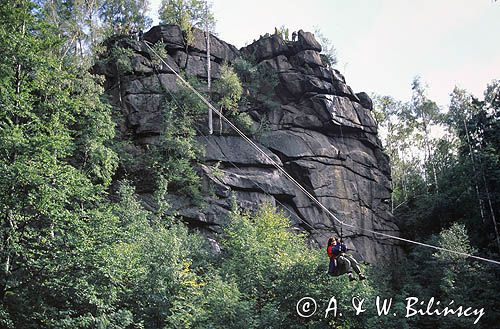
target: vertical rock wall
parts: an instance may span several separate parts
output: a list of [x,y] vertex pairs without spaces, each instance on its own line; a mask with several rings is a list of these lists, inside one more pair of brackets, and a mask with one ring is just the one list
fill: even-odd
[[[266,123],[266,128],[253,138],[269,157],[281,166],[340,219],[357,227],[398,235],[398,230],[392,219],[388,206],[391,192],[389,158],[383,153],[377,134],[377,126],[371,114],[372,102],[365,93],[354,93],[339,72],[324,65],[320,55],[321,47],[311,33],[299,31],[297,42],[284,41],[277,36],[262,37],[250,45],[239,50],[211,35],[212,76],[218,79],[223,62],[231,63],[238,58],[251,58],[254,65],[278,79],[272,94],[273,107],[261,102],[249,102],[238,110],[248,113],[256,126]],[[221,225],[225,224],[233,195],[242,207],[253,209],[264,202],[269,202],[284,210],[298,229],[308,231],[313,244],[324,246],[328,237],[341,231],[339,224],[325,213],[277,170],[268,159],[255,151],[248,143],[224,126],[223,133],[199,137],[198,142],[205,150],[199,171],[203,181],[205,207],[195,206],[189,199],[172,195],[170,201],[172,208],[194,226],[202,227],[209,234],[219,232]],[[175,76],[165,65],[154,65],[154,55],[150,53],[144,43],[129,39],[116,41],[133,50],[132,62],[133,72],[119,79],[109,67],[98,67],[96,72],[106,74],[106,86],[116,107],[123,115],[120,127],[122,134],[134,142],[128,147],[131,155],[139,157],[146,152],[148,144],[155,143],[161,132],[162,117],[160,103],[165,90],[175,92],[178,87]],[[155,26],[145,34],[145,40],[153,44],[163,41],[169,54],[165,59],[175,72],[185,71],[188,76],[207,78],[206,63],[205,33],[195,29],[195,42],[187,47],[179,27],[171,25]],[[349,247],[355,250],[355,255],[369,262],[385,259],[397,258],[400,252],[394,241],[376,237],[359,229],[354,230],[344,227],[343,232]],[[151,184],[145,184],[138,189],[146,201],[150,200]],[[136,168],[138,176],[142,169]]]

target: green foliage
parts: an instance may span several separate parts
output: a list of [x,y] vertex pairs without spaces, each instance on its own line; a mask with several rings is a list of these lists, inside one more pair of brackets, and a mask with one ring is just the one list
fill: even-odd
[[[499,180],[498,163],[499,146],[498,121],[498,82],[494,81],[486,87],[484,101],[477,100],[465,91],[457,88],[453,91],[449,109],[442,115],[434,104],[425,95],[425,89],[417,78],[414,83],[412,101],[408,103],[398,102],[388,97],[376,98],[378,120],[383,134],[385,147],[390,156],[393,178],[393,210],[403,235],[415,240],[423,241],[449,249],[472,254],[480,254],[493,259],[497,258],[499,249],[497,225],[499,196],[497,186]],[[494,292],[499,276],[497,267],[473,261],[462,256],[442,251],[435,252],[428,248],[416,247],[409,250],[409,258],[401,265],[402,271],[387,270],[390,274],[398,277],[397,283],[388,287],[388,291],[401,291],[400,298],[412,295],[426,301],[432,296],[444,303],[454,300],[455,305],[465,305],[475,308],[485,307],[486,316],[481,319],[478,327],[489,328],[499,321],[498,312],[488,307],[499,302]],[[393,326],[398,328],[404,325],[413,327],[468,328],[471,324],[470,319],[451,317],[427,317],[422,316],[409,319],[403,323],[397,323]],[[442,136],[433,136],[432,131],[438,125],[448,132]],[[409,150],[420,155],[415,159],[408,154]]]
[[417,135],[416,128],[412,121],[407,119],[407,114],[410,110],[410,104],[398,101],[388,96],[374,96],[374,115],[377,121],[382,141],[384,146],[384,150],[389,157],[391,162],[392,194],[391,204],[393,211],[406,204],[409,200],[410,195],[419,195],[426,188],[421,173],[421,153],[415,142],[421,140]]
[[279,82],[277,73],[260,65],[256,65],[251,58],[246,59],[242,58],[239,58],[234,61],[233,66],[241,81],[243,86],[242,103],[248,102],[261,105],[266,108],[272,109],[280,106],[280,103],[276,99],[275,89]]
[[[494,81],[487,90],[484,101],[476,100],[465,91],[457,88],[453,91],[449,109],[444,115],[437,111],[435,104],[426,98],[425,91],[417,78],[414,83],[414,95],[411,103],[398,102],[387,97],[376,98],[375,101],[386,150],[391,158],[393,181],[393,209],[401,227],[412,238],[424,238],[430,234],[437,233],[454,222],[459,221],[465,223],[476,245],[498,251],[499,246],[495,224],[499,215],[496,207],[499,197],[496,186],[498,179],[498,153],[500,149],[498,141],[498,103],[491,102],[498,91],[494,86],[499,84]],[[445,135],[436,137],[432,132],[438,127],[449,132]]]
[[152,21],[147,15],[149,4],[149,0],[103,0],[99,9],[99,16],[103,24],[107,31],[108,35],[116,28],[123,29],[123,32],[128,33],[128,29],[144,29],[150,25]]
[[[194,169],[201,150],[196,145],[195,137],[196,137],[195,123],[206,112],[206,106],[198,98],[186,89],[182,88],[179,91],[174,93],[166,92],[162,101],[163,121],[163,133],[161,134],[160,145],[151,145],[148,157],[148,168],[153,169],[158,179],[165,179],[168,183],[168,189],[184,195],[192,197],[196,200],[200,200],[200,178]],[[196,84],[195,80],[190,82]]]
[[129,74],[133,71],[131,58],[133,54],[133,50],[129,48],[125,48],[117,43],[113,43],[107,51],[107,52],[101,55],[103,59],[100,60],[100,65],[111,67],[115,69],[119,76]]
[[215,81],[214,86],[214,91],[218,96],[216,100],[218,106],[227,111],[234,111],[237,107],[241,97],[243,89],[241,82],[238,76],[232,68],[229,65],[225,64],[221,68],[221,77]]
[[285,40],[289,40],[289,29],[283,25],[276,29],[275,27],[275,33],[283,39]]
[[[470,319],[421,317],[392,319],[375,316],[373,308],[358,317],[349,306],[342,310],[343,317],[333,318],[320,313],[308,319],[296,314],[295,303],[306,295],[314,297],[323,311],[331,297],[336,297],[340,305],[349,305],[353,295],[373,301],[377,294],[401,300],[408,296],[431,297],[473,307],[486,307],[486,315],[477,327],[492,328],[498,324],[498,269],[460,256],[419,247],[410,251],[408,259],[396,264],[386,264],[391,269],[368,268],[369,280],[349,284],[347,277],[326,277],[327,259],[324,250],[310,249],[304,236],[292,232],[288,219],[267,204],[253,214],[234,209],[222,235],[222,254],[212,254],[207,240],[167,214],[166,193],[172,190],[191,197],[199,196],[199,178],[195,170],[199,151],[194,147],[195,123],[207,108],[187,90],[165,95],[162,140],[147,152],[144,160],[156,175],[155,207],[145,207],[129,183],[116,181],[117,156],[108,145],[115,135],[110,107],[101,101],[102,90],[90,74],[86,62],[72,58],[87,46],[75,46],[95,31],[89,17],[102,10],[88,7],[102,2],[42,1],[38,2],[6,0],[0,3],[0,201],[0,328],[320,328],[419,327],[470,328]],[[419,236],[436,245],[453,250],[497,256],[495,225],[499,207],[500,166],[499,83],[494,80],[486,89],[484,100],[475,99],[463,91],[455,90],[446,123],[453,136],[443,139],[426,138],[430,126],[442,119],[417,80],[412,103],[403,104],[384,97],[378,119],[390,134],[385,143],[393,159],[395,198],[403,203],[396,212],[405,236]],[[276,76],[245,60],[234,63],[244,86],[230,68],[225,66],[216,88],[221,106],[231,111],[244,101],[272,106]],[[140,26],[139,14],[146,2],[106,2],[106,22],[132,21]],[[120,75],[131,73],[130,50],[116,47],[110,50],[110,57]],[[415,140],[426,153],[425,159],[407,157],[408,140]],[[248,114],[232,111],[240,126],[251,126]],[[394,310],[403,315],[405,307],[397,301]],[[121,5],[131,3],[125,14]]]
[[338,61],[337,57],[336,50],[332,43],[322,32],[319,28],[316,28],[315,33],[315,37],[319,39],[319,43],[321,44],[322,48],[320,55],[324,65],[328,66],[328,67],[336,65]]
[[[465,257],[444,251],[435,252],[431,249],[420,247],[415,247],[404,267],[406,271],[400,273],[400,280],[404,283],[401,289],[406,296],[415,296],[422,300],[428,300],[431,296],[445,305],[454,300],[455,305],[464,305],[479,309],[484,307],[486,313],[477,326],[481,328],[490,328],[498,319],[498,313],[491,309],[489,305],[495,304],[498,299],[494,292],[494,287],[498,270],[494,267],[469,260]],[[455,224],[450,227],[431,237],[427,242],[445,248],[467,253],[475,253],[463,224]],[[453,317],[440,317],[418,316],[410,319],[410,325],[417,327],[461,328],[469,328],[473,320],[465,318]]]
[[57,56],[61,41],[44,22],[35,16],[31,2],[8,1],[0,3],[0,47],[5,50],[0,61],[0,105],[0,172],[0,207],[2,211],[0,233],[3,243],[0,252],[0,302],[3,325],[13,327],[64,327],[55,323],[66,317],[83,317],[92,310],[97,318],[104,314],[111,316],[113,311],[100,306],[111,297],[104,281],[95,281],[101,274],[98,261],[95,257],[100,247],[109,236],[108,226],[114,221],[106,207],[98,206],[104,199],[104,189],[110,184],[116,163],[116,157],[106,144],[114,136],[109,107],[100,102],[99,95],[102,91],[87,72],[88,67],[76,67],[73,62],[61,62]]
[[254,123],[253,119],[251,117],[248,113],[244,112],[238,112],[234,117],[234,124],[241,130],[245,133],[248,134],[252,134],[256,133],[252,127]]
[[121,305],[132,312],[136,324],[143,323],[147,328],[155,323],[155,327],[161,328],[169,322],[169,317],[175,311],[176,300],[191,299],[193,290],[198,289],[200,284],[195,274],[190,267],[192,260],[191,253],[196,254],[201,246],[194,236],[189,236],[186,228],[182,225],[177,224],[166,227],[165,222],[157,220],[153,214],[143,209],[133,195],[133,189],[125,185],[121,189],[121,202],[116,205],[116,212],[122,222],[123,232],[120,238],[106,250],[104,257],[109,261],[109,276],[119,288],[119,296]]
[[36,2],[41,6],[40,15],[53,29],[53,33],[63,39],[64,43],[58,52],[61,57],[79,62],[91,62],[91,54],[100,49],[100,44],[108,37],[115,33],[122,34],[128,34],[130,29],[145,29],[151,25],[152,21],[147,15],[150,0],[101,0],[85,1],[41,0]]
[[238,75],[233,68],[227,64],[224,64],[221,68],[221,77],[215,81],[213,91],[213,98],[216,102],[218,106],[223,112],[223,114],[232,120],[236,126],[244,132],[250,134],[256,133],[252,129],[252,127],[254,122],[248,113],[238,111],[238,105],[242,103],[243,85]]
[[186,29],[195,27],[200,28],[204,28],[207,19],[212,28],[215,20],[209,6],[208,17],[206,15],[205,1],[197,0],[163,0],[159,11],[159,15],[162,23],[180,25],[182,30],[188,30]]
[[322,303],[317,307],[325,309],[330,298],[334,296],[338,299],[340,304],[347,305],[355,294],[371,299],[373,291],[369,283],[348,285],[347,278],[333,278],[326,275],[327,265],[327,258],[324,251],[311,249],[306,244],[305,237],[289,231],[290,225],[289,220],[281,214],[276,212],[270,205],[265,205],[254,215],[233,210],[230,224],[225,231],[226,237],[223,243],[223,260],[220,265],[221,273],[234,278],[241,292],[243,300],[250,304],[253,312],[247,319],[247,328],[277,327],[298,328],[308,327],[319,328],[331,325],[349,328],[362,327],[369,316],[357,318],[346,308],[344,318],[324,318],[324,314],[309,318],[302,318],[297,315],[295,305],[302,297],[311,296]]
[[160,58],[167,58],[167,54],[168,55],[165,43],[164,43],[160,41],[160,42],[155,43],[152,47],[154,51],[159,56],[152,56],[151,61],[151,65],[154,67],[160,67],[164,64]]
[[210,7],[206,8],[206,2],[202,0],[162,0],[160,9],[159,10],[159,17],[161,22],[165,24],[172,24],[179,25],[181,29],[185,34],[188,46],[189,45],[193,44],[194,40],[193,28],[199,28],[204,30],[207,23],[209,26],[209,31],[214,31],[215,19]]

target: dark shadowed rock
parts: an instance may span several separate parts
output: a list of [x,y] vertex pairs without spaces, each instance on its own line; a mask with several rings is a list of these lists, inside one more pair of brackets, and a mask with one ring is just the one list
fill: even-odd
[[203,161],[211,161],[232,162],[238,164],[250,164],[262,166],[273,166],[272,160],[282,166],[281,160],[274,154],[264,146],[257,143],[258,146],[266,153],[267,157],[258,152],[256,152],[254,148],[240,137],[234,136],[217,136],[213,135],[206,138],[200,137],[198,139],[199,144],[202,145],[205,151],[203,157]]
[[132,49],[135,53],[144,54],[148,54],[149,50],[145,43],[132,38],[123,38],[118,40],[118,45],[123,48],[125,48]]
[[245,47],[240,50],[243,55],[253,58],[257,62],[274,57],[287,54],[290,51],[285,41],[280,37],[276,35],[272,35],[268,37],[263,37],[251,44]]
[[283,88],[287,91],[288,95],[292,97],[296,100],[300,100],[306,93],[331,94],[335,93],[334,85],[315,76],[311,76],[307,75],[297,72],[290,71],[288,72],[283,72],[279,74],[280,83]]
[[295,66],[302,67],[307,66],[312,67],[316,67],[323,66],[323,65],[322,61],[318,52],[314,50],[302,50],[304,51],[300,51],[293,56],[291,58],[292,63],[293,62]]
[[131,64],[133,72],[137,74],[151,73],[153,70],[151,63],[148,59],[143,56],[139,54],[134,54],[132,58],[131,59]]
[[272,111],[268,117],[271,124],[280,129],[287,127],[298,127],[318,130],[323,128],[326,126],[324,120],[317,115],[314,110],[308,107],[304,107],[297,104],[287,104],[289,105],[284,105],[278,110]]
[[172,92],[176,92],[178,90],[178,86],[176,82],[177,79],[175,75],[171,74],[156,74],[158,75],[138,76],[128,76],[123,79],[123,89],[125,94],[158,94],[163,93],[166,89]]
[[156,64],[155,69],[158,73],[175,73],[173,72],[179,73],[180,71],[178,65],[175,60],[174,58],[167,54],[166,56],[163,56],[161,62],[159,59],[158,62],[160,64]]
[[162,113],[160,109],[160,104],[163,97],[157,94],[130,94],[125,97],[124,101],[126,108],[126,116],[128,120],[129,126],[133,129],[135,134],[160,134],[162,130]]
[[373,110],[373,103],[371,99],[368,95],[368,94],[364,92],[359,92],[361,93],[356,93],[356,95],[359,99],[360,100],[360,104],[365,108],[369,110]]
[[358,97],[357,97],[349,86],[340,80],[335,79],[333,83],[334,85],[334,94],[336,95],[348,97],[351,100],[359,102],[359,101]]
[[[201,78],[207,78],[208,74],[207,75],[206,57],[200,56],[193,54],[189,54],[187,57],[186,69],[186,73],[190,76],[195,76]],[[216,79],[220,77],[220,65],[215,62],[211,62],[211,68],[212,78]]]
[[185,49],[185,43],[183,35],[181,30],[179,26],[167,24],[163,25],[156,26],[152,28],[144,34],[144,40],[154,44],[161,42],[165,43],[167,48],[172,49]]
[[298,37],[297,41],[293,45],[293,49],[295,53],[296,53],[303,50],[313,50],[319,52],[321,52],[322,48],[318,41],[317,41],[312,33],[308,32],[304,32],[303,30],[299,30],[298,33]]
[[[227,43],[219,39],[215,35],[210,35],[210,53],[214,58],[217,62],[221,63],[226,62],[231,63],[235,59],[239,57],[239,52],[234,46]],[[194,31],[194,40],[193,44],[189,46],[190,50],[205,54],[207,49],[206,46],[206,39],[205,32],[195,28]]]
[[277,57],[261,61],[258,65],[258,66],[263,68],[265,70],[270,70],[278,72],[283,72],[291,70],[293,67],[289,62],[286,56],[282,55],[277,56]]
[[316,77],[331,83],[334,81],[335,77],[332,71],[332,70],[322,66],[312,66],[312,67],[308,65],[309,66],[304,66],[296,67],[297,70],[302,73]]

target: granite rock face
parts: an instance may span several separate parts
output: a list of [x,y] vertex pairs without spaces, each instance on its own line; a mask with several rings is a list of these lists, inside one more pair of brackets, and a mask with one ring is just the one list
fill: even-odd
[[[218,78],[221,64],[234,62],[238,58],[251,58],[254,66],[263,68],[275,77],[277,82],[272,95],[274,107],[261,102],[249,102],[241,106],[240,111],[247,112],[256,126],[267,125],[253,139],[266,155],[258,153],[243,139],[223,126],[222,134],[197,137],[198,144],[204,151],[198,171],[201,176],[205,202],[203,208],[196,206],[187,198],[175,195],[175,191],[168,197],[171,208],[193,226],[201,228],[213,238],[227,220],[233,196],[243,208],[255,209],[264,202],[270,202],[289,216],[294,226],[309,233],[311,244],[324,247],[328,237],[340,233],[339,222],[324,212],[281,172],[272,163],[279,165],[343,222],[357,228],[343,227],[343,235],[356,257],[371,262],[401,257],[401,250],[393,240],[374,236],[363,228],[398,236],[398,230],[389,211],[388,201],[391,195],[389,158],[383,153],[377,134],[377,125],[371,113],[372,101],[366,93],[354,93],[340,72],[324,65],[320,56],[321,46],[310,32],[299,31],[297,41],[286,41],[275,35],[263,37],[240,50],[211,35],[212,76]],[[162,113],[161,109],[162,93],[176,91],[178,87],[175,76],[170,69],[154,63],[154,56],[138,41],[128,39],[119,41],[125,47],[133,50],[133,71],[118,80],[117,74],[108,68],[96,68],[96,72],[106,76],[106,88],[122,118],[119,125],[122,134],[132,140],[132,154],[139,157],[146,152],[148,145],[157,143],[161,133]],[[194,43],[188,46],[179,27],[172,25],[155,26],[144,35],[144,39],[153,44],[163,42],[169,55],[165,59],[173,71],[185,70],[186,74],[202,78],[207,77],[205,34],[196,29]],[[145,184],[138,190],[146,203],[153,207],[151,185]],[[142,168],[136,168],[139,176]],[[199,130],[206,131],[202,124]]]

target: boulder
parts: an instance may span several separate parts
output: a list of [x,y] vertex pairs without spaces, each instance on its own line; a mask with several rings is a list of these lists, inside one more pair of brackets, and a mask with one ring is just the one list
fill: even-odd
[[124,97],[124,101],[126,108],[125,112],[129,126],[129,127],[133,129],[135,134],[141,135],[142,134],[160,134],[162,130],[162,126],[163,116],[160,110],[160,104],[163,97],[157,94],[131,94]]
[[283,129],[291,127],[298,127],[318,130],[324,128],[325,126],[324,120],[317,115],[314,110],[308,107],[304,107],[297,104],[289,104],[285,105],[282,105],[280,109],[271,111],[268,116],[270,123],[274,125],[278,129]]
[[332,71],[332,70],[322,66],[312,66],[306,65],[308,66],[304,66],[296,67],[297,70],[302,73],[308,75],[314,76],[323,80],[331,83],[335,80],[335,76]]
[[298,33],[298,37],[297,41],[293,44],[293,49],[294,53],[296,53],[305,50],[313,50],[317,52],[321,52],[322,48],[318,41],[317,41],[314,36],[315,35],[310,32],[304,32],[303,30],[299,30]]
[[371,99],[368,95],[368,94],[364,92],[359,92],[361,93],[356,93],[356,95],[360,101],[360,104],[365,108],[369,110],[373,110],[373,103]]
[[258,66],[263,68],[265,70],[271,70],[277,72],[283,72],[291,70],[293,67],[289,62],[287,57],[283,55],[279,55],[279,56],[269,59],[261,61],[258,65]]
[[130,60],[133,72],[138,75],[142,74],[151,73],[153,72],[153,69],[150,60],[145,57],[142,55],[138,54],[134,54]]
[[295,129],[291,130],[280,130],[274,131],[264,134],[261,138],[261,142],[270,149],[280,154],[288,159],[293,159],[305,157],[324,157],[337,158],[339,149],[333,145],[328,137],[318,132],[304,129]]
[[295,100],[299,100],[307,93],[330,94],[335,94],[335,89],[333,84],[326,81],[320,79],[314,76],[307,75],[297,72],[289,71],[291,72],[285,72],[279,73],[279,78],[281,87],[287,92],[287,96],[293,97]]
[[185,41],[181,30],[179,26],[175,25],[166,24],[164,25],[155,26],[148,31],[144,35],[144,40],[154,44],[161,42],[165,43],[167,49],[186,49]]
[[[218,63],[222,63],[226,62],[230,63],[240,56],[238,50],[234,46],[227,43],[219,39],[215,35],[210,34],[210,53]],[[206,46],[206,39],[205,32],[196,28],[193,30],[194,36],[194,40],[193,44],[189,46],[189,49],[196,52],[206,54],[207,49]]]
[[314,68],[315,67],[320,67],[324,66],[319,54],[316,50],[304,50],[300,51],[291,57],[291,61],[293,62],[295,66],[301,67],[305,67],[306,66]]
[[283,39],[277,35],[272,35],[268,37],[263,37],[251,44],[241,49],[240,52],[246,56],[253,58],[257,62],[282,55],[286,55],[289,51],[289,47]]
[[[207,66],[206,57],[200,56],[196,54],[188,54],[185,68],[187,76],[193,76],[206,79],[208,77],[207,70]],[[215,79],[220,78],[220,74],[221,66],[216,62],[211,61],[211,77]]]
[[269,194],[286,195],[292,196],[296,193],[293,185],[289,180],[285,178],[281,172],[276,169],[269,168],[249,167],[234,168],[229,167],[222,170],[223,174],[221,180],[227,185],[236,190],[257,191]]

